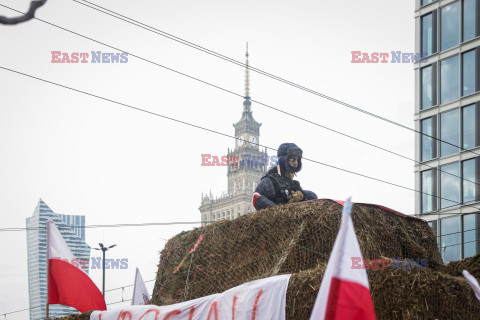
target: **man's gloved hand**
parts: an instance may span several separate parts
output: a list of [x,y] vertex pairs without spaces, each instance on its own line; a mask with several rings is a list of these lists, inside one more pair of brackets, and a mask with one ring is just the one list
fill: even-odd
[[289,197],[289,199],[288,203],[292,203],[299,202],[304,200],[304,195],[302,191],[293,191]]

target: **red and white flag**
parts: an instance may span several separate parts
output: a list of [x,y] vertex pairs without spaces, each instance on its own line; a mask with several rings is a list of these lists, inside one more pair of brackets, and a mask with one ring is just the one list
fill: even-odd
[[376,318],[370,292],[368,278],[365,269],[352,268],[352,261],[362,257],[358,240],[355,233],[352,220],[350,215],[352,205],[349,197],[344,204],[340,228],[333,247],[322,281],[311,315],[310,320],[348,320],[352,319],[359,320],[371,320]]
[[476,297],[480,302],[480,286],[478,282],[475,277],[470,274],[467,270],[463,270],[462,273],[463,275],[466,279],[473,290]]
[[101,292],[87,274],[72,264],[77,261],[55,224],[52,220],[47,220],[47,246],[48,268],[48,304],[59,304],[73,307],[81,312],[86,312],[90,310],[106,310],[106,304]]
[[149,295],[142,277],[138,268],[136,268],[135,280],[134,285],[132,301],[132,305],[145,305],[150,300],[150,296]]

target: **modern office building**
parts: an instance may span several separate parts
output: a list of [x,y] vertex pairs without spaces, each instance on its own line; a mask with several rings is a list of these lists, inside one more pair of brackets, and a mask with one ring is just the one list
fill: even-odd
[[232,150],[228,149],[227,155],[227,159],[235,159],[232,164],[227,166],[228,191],[224,193],[219,197],[214,197],[211,192],[207,196],[202,193],[200,210],[202,226],[216,221],[233,219],[245,214],[255,211],[252,200],[254,191],[262,176],[266,174],[268,162],[266,148],[262,151],[258,146],[260,134],[260,129],[261,123],[256,122],[252,115],[251,104],[252,104],[249,89],[248,49],[247,47],[246,58],[246,69],[245,94],[241,119],[233,125],[235,129],[235,148]]
[[420,163],[415,166],[415,189],[423,191],[416,196],[416,214],[427,221],[436,232],[440,251],[445,262],[466,258],[479,253],[480,209],[480,49],[480,0],[415,0],[415,16],[416,52],[424,54],[426,58],[415,65],[415,128],[426,135],[416,134],[415,150],[416,158]]
[[[85,241],[85,216],[79,215],[62,215],[54,213],[45,203],[41,198],[36,207],[32,217],[26,219],[27,235],[28,263],[29,300],[30,308],[30,320],[38,320],[46,318],[46,302],[47,288],[46,273],[47,269],[46,246],[46,220],[51,219],[54,221],[75,257],[81,259],[85,259],[90,260],[90,248]],[[79,313],[74,308],[58,305],[49,305],[49,316],[53,318],[75,313]],[[88,275],[88,267],[84,270]]]

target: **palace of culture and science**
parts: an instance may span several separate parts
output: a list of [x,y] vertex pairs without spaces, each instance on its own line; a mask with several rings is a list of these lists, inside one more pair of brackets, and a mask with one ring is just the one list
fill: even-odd
[[267,163],[262,160],[258,160],[254,161],[253,159],[267,159],[267,155],[266,150],[260,151],[258,146],[260,134],[260,129],[261,123],[256,122],[252,115],[251,106],[251,98],[249,94],[249,81],[248,48],[247,46],[246,59],[246,69],[245,94],[241,119],[233,125],[235,129],[235,148],[232,150],[228,149],[228,159],[235,157],[237,165],[230,165],[227,167],[228,189],[226,193],[219,197],[214,197],[211,192],[207,195],[202,194],[200,210],[202,226],[214,222],[222,220],[230,220],[251,212],[255,211],[252,202],[252,197],[255,189],[261,178],[266,174],[267,168]]

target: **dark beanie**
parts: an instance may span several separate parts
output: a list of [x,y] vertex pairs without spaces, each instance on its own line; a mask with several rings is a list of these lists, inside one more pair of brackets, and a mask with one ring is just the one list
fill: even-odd
[[[284,143],[279,146],[277,151],[277,155],[282,172],[286,171],[293,172],[299,172],[302,166],[301,159],[303,152],[296,144],[292,143]],[[290,167],[287,160],[290,158],[295,156],[298,157],[298,165],[296,168]]]

